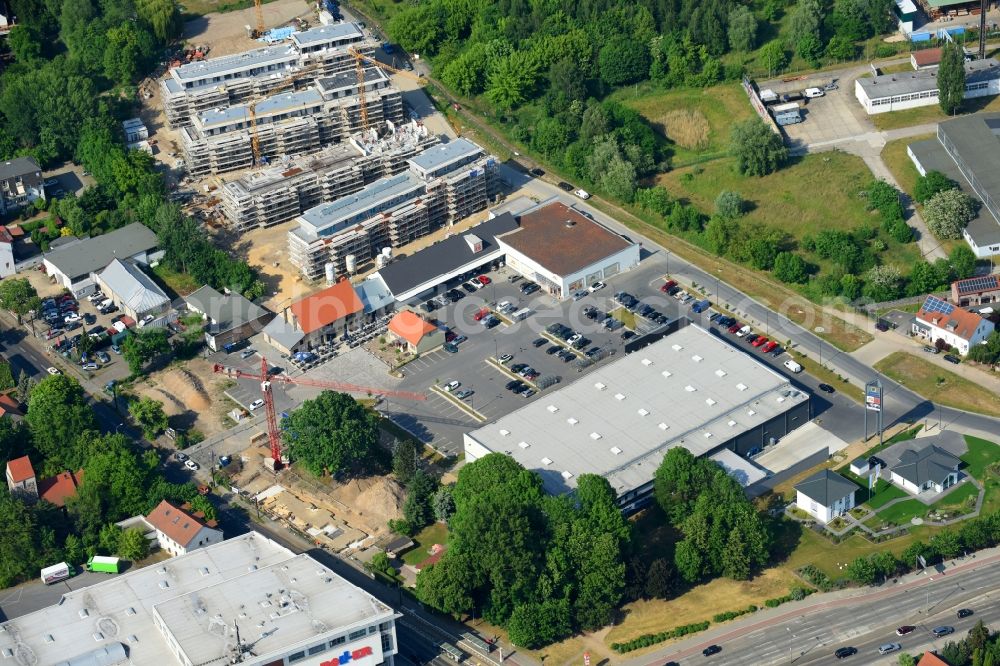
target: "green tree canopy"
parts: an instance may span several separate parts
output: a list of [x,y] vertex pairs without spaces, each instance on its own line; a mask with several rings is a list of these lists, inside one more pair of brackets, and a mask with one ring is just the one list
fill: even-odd
[[142,430],[145,438],[152,440],[168,427],[168,419],[163,409],[163,404],[151,398],[142,398],[130,403],[128,408],[130,414]]
[[87,403],[83,389],[73,378],[63,375],[45,377],[31,391],[26,418],[35,448],[45,457],[45,470],[56,473],[69,469],[77,469],[85,459],[85,453],[79,445],[78,439],[86,431],[96,429],[96,422],[93,411]]
[[929,228],[939,237],[943,239],[960,239],[965,226],[976,216],[976,201],[959,189],[945,189],[933,195],[924,206],[924,217]]
[[737,159],[737,168],[743,175],[761,176],[773,173],[787,160],[788,153],[780,136],[772,131],[760,118],[754,118],[734,124],[731,131],[730,151]]
[[957,187],[956,183],[939,171],[932,170],[923,175],[918,177],[914,190],[914,199],[920,203],[924,203],[940,192]]
[[947,40],[942,47],[941,61],[938,68],[937,77],[939,97],[939,105],[943,112],[950,115],[955,113],[961,107],[965,92],[965,80],[964,55],[960,46],[952,40]]
[[783,282],[799,284],[804,283],[808,279],[807,266],[805,260],[797,254],[785,251],[779,253],[775,256],[773,270],[774,276]]
[[325,391],[314,399],[306,401],[282,421],[282,436],[287,453],[294,460],[299,461],[316,475],[331,474],[361,475],[381,470],[386,466],[388,455],[379,443],[377,417],[348,394]]
[[141,374],[146,364],[160,354],[167,353],[170,349],[168,334],[165,328],[145,328],[128,336],[123,343],[122,348],[123,354],[129,366],[130,372],[134,375]]
[[648,47],[640,41],[622,36],[612,40],[601,48],[598,59],[601,78],[610,85],[615,86],[632,83],[647,78],[650,65],[650,57]]
[[755,44],[757,29],[757,21],[753,14],[747,6],[739,5],[730,10],[728,21],[728,37],[730,46],[733,50],[746,53],[752,50]]
[[41,302],[35,289],[26,278],[8,278],[0,282],[0,306],[16,314],[20,323],[22,316],[33,310],[37,310],[40,306]]

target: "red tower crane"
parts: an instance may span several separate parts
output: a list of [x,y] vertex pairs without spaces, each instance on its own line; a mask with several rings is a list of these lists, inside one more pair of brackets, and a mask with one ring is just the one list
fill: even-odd
[[266,360],[261,357],[261,371],[257,374],[218,364],[213,365],[213,371],[235,379],[251,379],[260,382],[265,409],[270,450],[276,465],[281,466],[281,443],[271,385],[275,383],[309,386],[345,392],[359,392],[413,400],[426,400],[426,396],[420,393],[376,388],[346,383],[300,378],[291,378],[283,375],[273,374]]

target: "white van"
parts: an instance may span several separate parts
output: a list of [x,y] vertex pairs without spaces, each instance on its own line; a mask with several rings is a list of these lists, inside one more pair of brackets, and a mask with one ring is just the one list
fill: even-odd
[[794,360],[789,359],[784,362],[784,366],[789,370],[794,373],[798,373],[802,371],[802,366]]
[[813,87],[815,88],[808,88],[803,91],[803,94],[808,98],[814,98],[821,97],[825,95],[824,91],[822,89]]

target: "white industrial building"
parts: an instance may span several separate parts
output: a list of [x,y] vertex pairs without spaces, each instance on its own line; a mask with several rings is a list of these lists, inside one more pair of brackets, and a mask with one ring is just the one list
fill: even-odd
[[556,200],[543,203],[518,217],[519,229],[498,239],[499,246],[505,254],[507,265],[539,285],[548,293],[558,298],[567,298],[590,285],[630,270],[640,263],[640,247],[615,233],[579,211]]
[[391,665],[397,649],[394,620],[399,616],[390,608],[305,554],[298,555],[257,533],[252,532],[170,560],[115,576],[93,585],[65,592],[56,604],[0,624],[0,653],[9,663],[46,665],[137,664],[156,666],[241,663],[250,666],[316,666],[346,663],[368,666]]
[[[908,72],[891,73],[870,77],[860,77],[855,80],[855,96],[869,115],[925,106],[937,105],[939,101],[938,95],[937,68]],[[992,58],[965,63],[966,75],[964,99],[995,95],[1000,94],[1000,62]]]
[[97,274],[116,259],[127,260],[137,264],[148,265],[162,259],[163,251],[158,249],[158,239],[152,231],[140,223],[133,223],[119,229],[91,238],[71,240],[44,255],[43,264],[47,274],[63,287],[78,296],[89,294],[96,290]]
[[146,316],[156,317],[165,313],[170,309],[170,299],[160,287],[134,263],[128,260],[114,259],[106,268],[97,275],[97,286],[106,295],[128,316],[140,323]]
[[948,346],[957,349],[960,354],[965,355],[972,346],[979,344],[986,340],[994,330],[995,326],[993,322],[972,311],[966,310],[934,296],[928,296],[913,320],[912,327],[913,335],[933,344],[942,339]]
[[467,139],[460,138],[427,149],[407,160],[407,171],[378,180],[352,194],[307,210],[297,218],[298,226],[288,232],[289,258],[307,279],[315,280],[323,275],[329,263],[337,274],[352,273],[349,258],[358,265],[373,259],[385,249],[405,245],[446,224],[457,221],[486,208],[496,186],[497,159]]
[[166,117],[172,128],[187,126],[197,114],[263,97],[291,84],[306,85],[320,78],[355,70],[356,61],[349,48],[370,57],[374,54],[375,42],[366,37],[362,28],[356,22],[317,27],[291,35],[291,44],[283,44],[186,64],[172,68],[160,84]]
[[638,509],[650,500],[655,472],[667,450],[682,445],[697,456],[707,456],[727,448],[744,457],[752,457],[810,419],[809,395],[793,386],[789,380],[746,353],[693,324],[680,321],[680,328],[655,342],[595,369],[584,377],[464,436],[465,461],[473,461],[493,452],[505,453],[541,476],[545,490],[553,495],[573,490],[581,473],[600,474],[609,480],[626,512]]

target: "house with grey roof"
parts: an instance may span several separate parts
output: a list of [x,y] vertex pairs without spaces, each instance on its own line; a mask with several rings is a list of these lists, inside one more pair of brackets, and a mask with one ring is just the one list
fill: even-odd
[[928,443],[921,448],[911,448],[900,453],[898,462],[890,467],[889,473],[891,481],[908,492],[915,495],[928,490],[938,493],[958,483],[960,458],[937,445]]
[[826,524],[836,517],[846,513],[855,506],[855,493],[858,487],[855,483],[828,469],[824,469],[801,482],[795,486],[796,496],[796,506],[815,518],[820,522]]
[[98,286],[123,312],[141,325],[144,319],[150,316],[154,318],[167,312],[170,307],[170,299],[160,287],[136,265],[126,260],[114,259],[97,277]]
[[128,260],[135,264],[148,265],[162,259],[163,251],[158,249],[158,239],[150,229],[139,223],[134,223],[108,233],[91,238],[71,240],[45,254],[43,262],[47,274],[78,297],[96,291],[96,276],[115,259]]
[[45,199],[44,181],[40,167],[33,157],[26,157],[17,158],[0,163],[0,214],[5,213],[9,210],[19,208],[40,198]]
[[211,350],[216,351],[241,342],[262,330],[275,315],[238,294],[231,293],[223,294],[206,285],[184,298],[189,310],[202,316],[206,323],[204,331],[206,343]]

